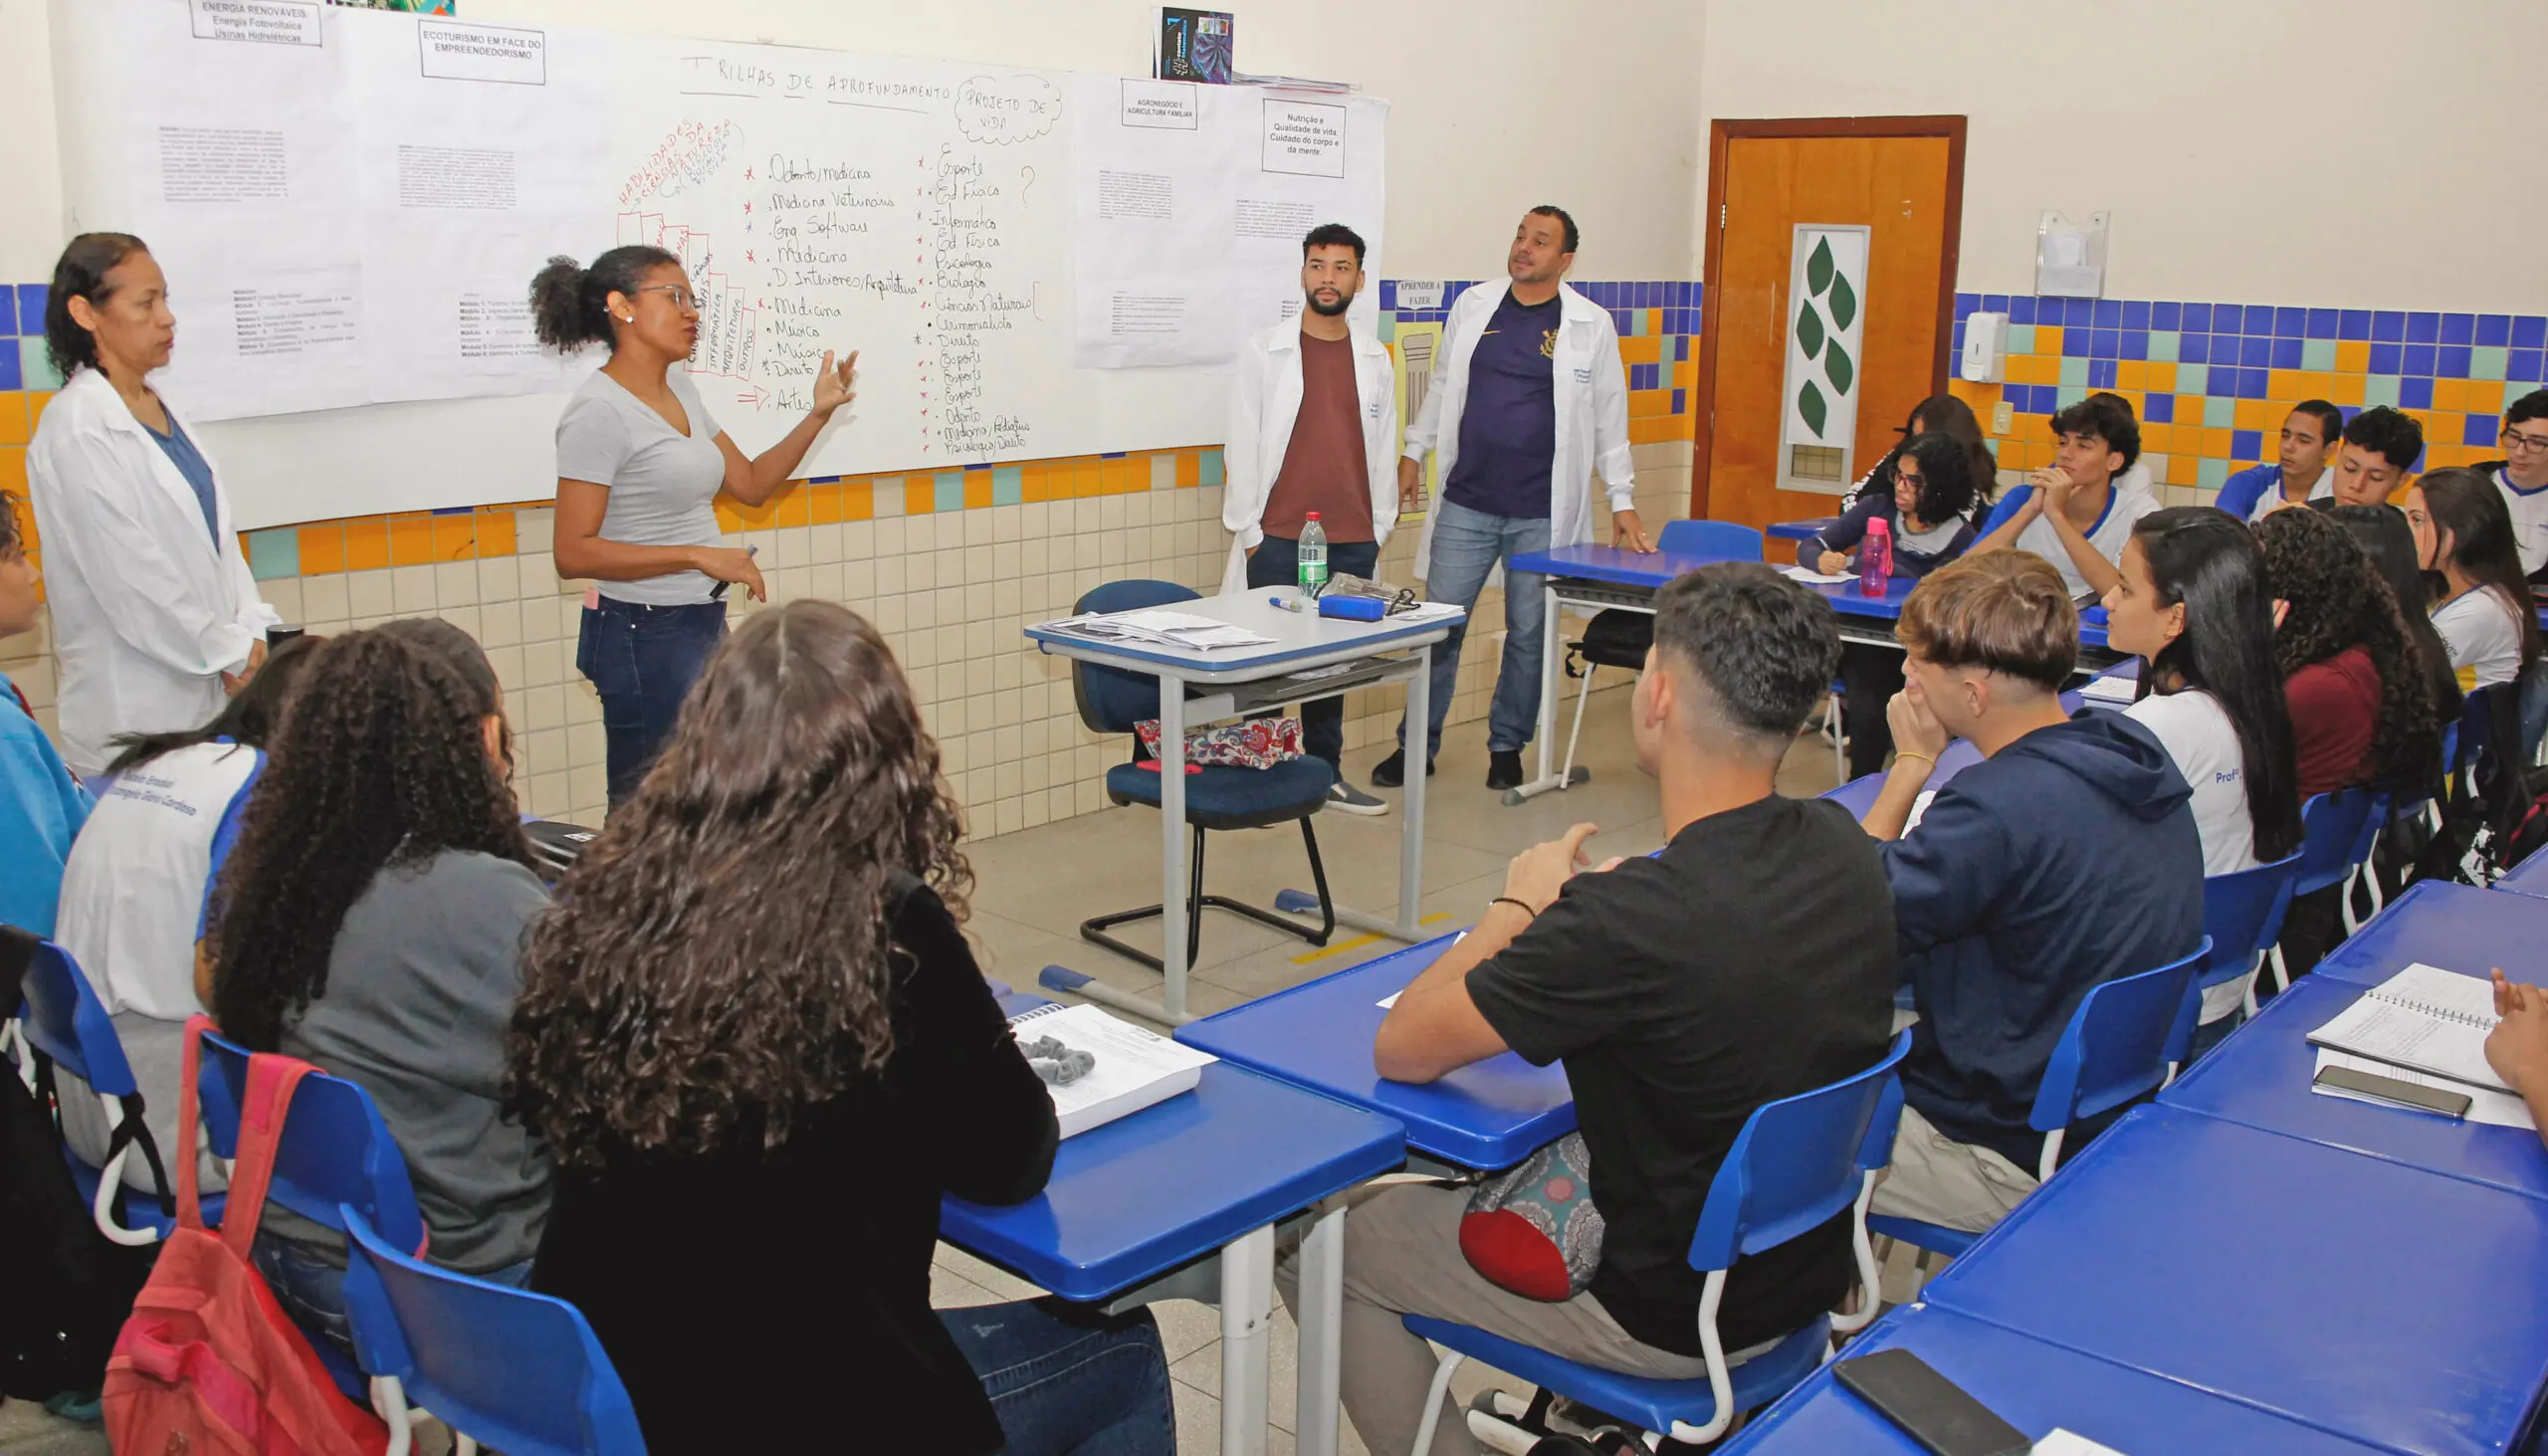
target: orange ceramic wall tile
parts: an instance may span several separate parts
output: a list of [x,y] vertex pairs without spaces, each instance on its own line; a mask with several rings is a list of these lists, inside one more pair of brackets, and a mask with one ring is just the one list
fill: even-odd
[[2234,424],[2236,429],[2251,430],[2262,430],[2268,428],[2278,428],[2278,415],[2273,417],[2277,423],[2268,426],[2268,416],[2271,408],[2269,401],[2261,399],[2241,399],[2236,401],[2234,411]]
[[866,479],[843,481],[840,486],[840,511],[842,520],[872,520],[874,514],[874,481]]
[[298,527],[298,552],[301,574],[305,576],[339,573],[346,569],[345,552],[345,528],[341,522],[322,523]]
[[1175,466],[1175,485],[1181,489],[1198,487],[1200,479],[1200,451],[1189,450],[1177,452]]
[[476,537],[478,554],[482,558],[509,556],[518,552],[518,532],[515,507],[481,508],[476,517]]
[[993,477],[990,471],[967,471],[963,478],[963,501],[967,510],[988,508],[993,502]]
[[2366,400],[2367,380],[2365,375],[2340,373],[2333,378],[2331,390],[2326,397],[2333,403],[2346,406],[2361,406]]
[[344,549],[345,570],[363,570],[384,568],[391,564],[389,521],[386,518],[355,518],[344,521],[345,544]]
[[476,556],[476,535],[473,514],[436,515],[430,521],[433,544],[433,559],[438,562],[472,559]]
[[2340,340],[2337,345],[2335,359],[2336,371],[2340,373],[2367,373],[2368,369],[2370,342],[2365,340]]
[[2177,386],[2178,365],[2172,362],[2153,361],[2147,365],[2146,388],[2151,393],[2173,393]]
[[23,392],[0,392],[0,447],[24,445],[31,439],[30,413]]
[[904,478],[905,514],[912,516],[932,514],[935,509],[935,481],[933,476],[917,475]]
[[433,548],[433,519],[428,515],[402,515],[388,518],[389,541],[389,564],[396,566],[428,564],[435,560]]
[[804,526],[812,524],[812,506],[809,483],[801,481],[792,481],[785,484],[779,493],[768,503],[772,509],[773,524],[782,527]]

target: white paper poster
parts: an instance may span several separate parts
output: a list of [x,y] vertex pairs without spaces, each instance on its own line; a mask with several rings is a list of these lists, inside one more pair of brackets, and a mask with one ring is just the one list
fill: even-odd
[[[1078,187],[1075,247],[1075,363],[1107,368],[1227,363],[1247,334],[1296,315],[1303,305],[1299,279],[1302,239],[1316,225],[1343,222],[1366,239],[1366,276],[1380,277],[1383,202],[1385,104],[1366,99],[1308,100],[1247,87],[1190,86],[1081,77],[1075,125]],[[1367,326],[1377,319],[1377,284],[1370,284],[1354,312]]]

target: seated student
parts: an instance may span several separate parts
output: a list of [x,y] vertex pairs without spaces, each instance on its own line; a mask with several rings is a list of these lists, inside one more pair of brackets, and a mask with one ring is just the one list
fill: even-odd
[[[1891,576],[1915,579],[1965,552],[1977,534],[1969,518],[1980,490],[1967,444],[1945,433],[1914,435],[1897,450],[1892,495],[1866,494],[1835,525],[1799,544],[1798,562],[1827,574],[1850,570],[1870,520],[1884,520],[1892,536]],[[1889,648],[1844,642],[1841,663],[1851,777],[1879,771],[1892,744],[1885,721],[1886,703],[1902,686],[1901,654]]]
[[2495,1010],[2500,1019],[2484,1041],[2484,1052],[2491,1069],[2524,1101],[2543,1139],[2548,1139],[2548,991],[2538,986],[2508,981],[2500,967],[2492,970]]
[[1982,501],[1989,501],[1996,478],[1997,465],[1971,406],[1950,393],[1931,396],[1914,406],[1899,433],[1904,437],[1853,485],[1845,498],[1844,509],[1853,509],[1867,499],[1872,487],[1882,487],[1873,493],[1880,499],[1893,493],[1894,467],[1907,443],[1925,434],[1941,433],[1963,442]]
[[[482,651],[457,627],[421,620],[348,633],[312,651],[212,899],[196,989],[228,1037],[254,1051],[284,1052],[364,1087],[377,1105],[408,1166],[435,1263],[517,1286],[526,1278],[549,1201],[549,1165],[524,1129],[500,1115],[504,1033],[520,982],[517,961],[525,928],[546,903],[506,777],[510,748],[498,682]],[[350,1352],[340,1298],[345,1255],[338,1235],[271,1204],[255,1244],[255,1260],[280,1302],[306,1330]]]
[[2442,640],[2461,690],[2470,691],[2511,683],[2523,677],[2540,658],[2540,635],[2528,584],[2523,575],[2512,520],[2500,493],[2486,477],[2471,469],[2449,468],[2427,473],[2408,489],[2405,515],[2417,540],[2421,567],[2442,577],[2445,587],[2430,611],[2434,628]]
[[2054,465],[2031,472],[2023,486],[2005,497],[1982,526],[1982,536],[1970,547],[1974,554],[2015,547],[2040,556],[2057,569],[2075,602],[2094,599],[2112,586],[2121,553],[2133,523],[2160,507],[2140,457],[2140,431],[2128,402],[2110,393],[2096,393],[2053,415],[2049,424],[2059,442]]
[[[2121,562],[2121,581],[2106,597],[2109,645],[2143,658],[2143,696],[2127,713],[2157,735],[2189,784],[2207,877],[2232,874],[2284,858],[2297,850],[2303,837],[2290,721],[2273,643],[2274,622],[2260,554],[2247,528],[2218,509],[2170,507],[2139,520]],[[2245,981],[2229,981],[2206,991],[2201,1024],[2226,1034],[2244,999]]]
[[[1508,1292],[1468,1266],[1456,1236],[1468,1189],[1426,1183],[1389,1185],[1357,1201],[1346,1241],[1343,1401],[1375,1456],[1408,1453],[1435,1365],[1428,1346],[1399,1323],[1402,1311],[1451,1319],[1618,1371],[1685,1380],[1705,1371],[1696,1314],[1704,1279],[1686,1261],[1700,1211],[1722,1158],[1754,1109],[1865,1070],[1885,1052],[1894,940],[1878,857],[1836,804],[1780,797],[1773,784],[1783,754],[1828,683],[1837,657],[1836,621],[1823,601],[1760,563],[1723,564],[1688,572],[1656,594],[1654,638],[1631,708],[1639,765],[1659,779],[1667,848],[1578,875],[1589,824],[1522,854],[1476,926],[1402,992],[1379,1031],[1374,1055],[1383,1077],[1421,1083],[1510,1049],[1539,1066],[1562,1061],[1577,1096],[1593,1199],[1606,1226],[1597,1270],[1585,1294],[1554,1304]],[[1723,1348],[1739,1356],[1834,1308],[1852,1286],[1848,1220],[1844,1217],[1733,1266],[1717,1313]],[[1456,1410],[1445,1409],[1430,1456],[1476,1449]],[[1277,1282],[1293,1294],[1288,1263]]]
[[2457,723],[2464,698],[2446,648],[2433,625],[2430,610],[2428,579],[2420,564],[2420,547],[2405,513],[2397,507],[2383,504],[2370,506],[2341,506],[2326,514],[2347,529],[2390,585],[2400,605],[2402,619],[2416,646],[2439,724]]
[[2369,506],[2400,500],[2425,447],[2422,426],[2415,418],[2389,406],[2377,406],[2359,412],[2345,425],[2330,494],[2307,502],[2311,510],[2326,512],[2345,506]]
[[[1898,630],[1907,651],[1907,686],[1892,708],[1898,754],[1864,827],[1884,844],[1905,978],[1920,1018],[1901,1074],[1906,1103],[1889,1169],[1875,1191],[1872,1210],[1972,1232],[1990,1228],[2035,1187],[2043,1136],[2026,1125],[2046,1065],[2077,1004],[2097,984],[2164,966],[2196,950],[2202,939],[2204,853],[2187,783],[2157,733],[2133,718],[2086,709],[2066,716],[2057,695],[2078,661],[2077,616],[2059,573],[2028,551],[1973,554],[1928,576],[1906,602]],[[1916,829],[1903,828],[1938,756],[1955,736],[1968,737],[1986,757],[1940,787]]]
[[2254,466],[2230,476],[2218,491],[2217,508],[2250,523],[2268,512],[2333,497],[2335,459],[2345,422],[2341,409],[2326,400],[2314,399],[2295,404],[2281,426],[2277,461]]
[[[107,745],[117,753],[99,782],[101,797],[76,841],[65,872],[55,939],[77,960],[108,1014],[143,1097],[145,1124],[162,1158],[174,1157],[183,1030],[188,1017],[205,1009],[195,994],[194,964],[208,889],[234,841],[284,707],[315,647],[315,639],[299,639],[278,648],[210,723],[191,730],[120,736]],[[106,1161],[110,1133],[93,1096],[61,1099],[64,1139],[93,1165]],[[128,1157],[123,1175],[128,1186],[157,1191],[146,1160]],[[226,1187],[226,1172],[206,1150],[199,1160],[205,1190]]]
[[750,617],[708,663],[662,755],[560,884],[558,905],[533,931],[509,1050],[515,1105],[558,1162],[558,1191],[532,1284],[581,1308],[628,1387],[649,1449],[660,1452],[864,1450],[1167,1455],[1175,1441],[1166,1360],[1148,1311],[1111,1319],[1045,1301],[932,1313],[930,1283],[942,1195],[1016,1203],[1044,1187],[1058,1144],[1053,1104],[1009,1033],[959,929],[971,876],[958,847],[961,823],[908,682],[877,630],[839,604],[802,599]]
[[2502,495],[2512,521],[2523,569],[2533,585],[2548,586],[2548,389],[2534,389],[2513,400],[2505,411],[2500,439],[2506,455],[2501,459],[2477,463],[2471,468],[2490,479]]
[[[92,804],[88,793],[71,774],[34,718],[24,696],[5,675],[0,675],[0,925],[10,925],[48,938],[54,934],[59,893],[65,864]],[[42,613],[39,573],[21,538],[17,498],[0,492],[0,639],[34,630]]]

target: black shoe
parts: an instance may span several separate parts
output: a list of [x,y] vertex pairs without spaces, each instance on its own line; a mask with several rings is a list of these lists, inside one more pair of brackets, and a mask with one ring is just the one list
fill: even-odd
[[[1376,787],[1394,788],[1402,786],[1404,778],[1404,754],[1401,748],[1394,751],[1375,765],[1371,774],[1371,781]],[[1429,778],[1435,771],[1435,764],[1428,759],[1426,773]]]
[[1497,750],[1490,753],[1490,765],[1486,779],[1486,786],[1493,790],[1515,789],[1525,782],[1520,750]]

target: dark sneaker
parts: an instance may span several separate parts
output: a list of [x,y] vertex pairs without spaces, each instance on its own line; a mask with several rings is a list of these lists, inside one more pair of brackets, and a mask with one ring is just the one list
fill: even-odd
[[[1404,756],[1402,748],[1392,752],[1374,766],[1371,775],[1371,781],[1376,787],[1394,788],[1402,786],[1404,779]],[[1426,770],[1428,777],[1433,775],[1436,766],[1429,759]]]
[[1490,764],[1485,785],[1492,790],[1516,789],[1526,781],[1519,750],[1497,750],[1490,753]]
[[1330,789],[1325,808],[1358,815],[1377,816],[1385,814],[1388,809],[1388,802],[1361,790],[1340,778]]

